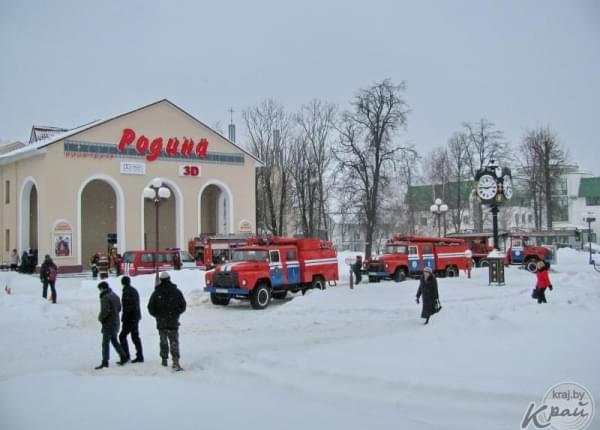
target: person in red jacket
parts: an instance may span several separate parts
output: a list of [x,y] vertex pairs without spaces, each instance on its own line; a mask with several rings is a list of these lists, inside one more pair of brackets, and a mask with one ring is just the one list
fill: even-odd
[[548,273],[548,269],[543,261],[538,261],[537,266],[536,278],[537,278],[536,286],[537,292],[537,299],[539,304],[543,303],[547,303],[545,292],[546,288],[553,289]]

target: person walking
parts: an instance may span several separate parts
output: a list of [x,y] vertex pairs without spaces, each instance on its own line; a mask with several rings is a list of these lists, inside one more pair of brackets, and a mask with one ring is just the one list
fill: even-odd
[[183,295],[176,285],[171,282],[168,272],[161,272],[158,280],[160,280],[150,298],[148,305],[148,311],[156,320],[158,330],[160,339],[160,354],[162,366],[168,366],[169,349],[172,357],[172,368],[178,371],[183,370],[180,365],[180,358],[179,339],[178,332],[180,315],[186,311],[186,302]]
[[131,361],[133,363],[140,363],[144,362],[142,344],[139,334],[138,324],[141,318],[140,303],[139,295],[136,289],[131,284],[131,279],[127,276],[122,276],[121,283],[123,287],[121,300],[122,304],[122,324],[121,331],[119,335],[119,342],[128,361],[131,357],[129,351],[129,347],[127,337],[130,334],[136,349],[136,358]]
[[439,304],[439,298],[437,282],[432,270],[430,267],[425,267],[420,282],[416,296],[416,301],[418,305],[422,295],[422,309],[421,318],[426,319],[424,324],[428,324],[430,317],[440,309]]
[[121,305],[119,297],[110,289],[109,285],[106,281],[102,281],[98,285],[100,300],[100,311],[98,316],[98,320],[102,326],[102,363],[94,369],[98,370],[109,367],[109,358],[110,354],[109,347],[109,343],[111,343],[119,355],[120,359],[116,364],[121,365],[126,364],[128,360],[117,338],[119,330],[119,314],[121,310]]
[[43,262],[40,268],[40,279],[42,283],[43,287],[42,295],[45,300],[47,297],[48,285],[51,289],[51,299],[54,305],[57,301],[57,295],[55,287],[58,269],[57,267],[51,258],[50,255],[46,254]]
[[358,255],[357,254],[356,259],[356,260],[352,266],[352,269],[355,276],[355,285],[357,285],[361,282],[362,276],[362,256]]
[[543,261],[537,261],[536,282],[536,296],[538,304],[547,303],[545,292],[546,288],[553,289],[549,276],[547,267]]
[[18,253],[16,249],[13,249],[10,255],[10,270],[12,271],[16,271],[19,264],[19,258],[20,260]]

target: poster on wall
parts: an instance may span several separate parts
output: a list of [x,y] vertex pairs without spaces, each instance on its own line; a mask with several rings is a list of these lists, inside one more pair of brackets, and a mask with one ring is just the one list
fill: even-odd
[[252,223],[248,220],[244,219],[240,221],[238,230],[240,234],[241,233],[252,233]]
[[66,222],[60,222],[55,225],[53,233],[53,252],[55,257],[70,257],[72,254],[72,228],[70,224]]

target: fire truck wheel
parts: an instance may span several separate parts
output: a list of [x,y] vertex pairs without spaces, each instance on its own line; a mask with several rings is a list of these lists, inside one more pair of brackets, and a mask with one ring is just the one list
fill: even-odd
[[230,301],[230,297],[228,296],[218,295],[214,293],[211,293],[210,296],[211,301],[213,305],[217,305],[226,306],[228,305]]
[[288,291],[287,290],[285,291],[280,291],[274,292],[272,293],[272,297],[275,299],[285,299],[287,295]]
[[529,258],[525,263],[525,266],[528,271],[533,273],[537,272],[537,260],[533,258]]
[[271,297],[271,292],[267,284],[259,284],[253,291],[250,298],[251,302],[251,306],[255,309],[265,309],[269,304]]
[[483,259],[479,261],[478,266],[479,267],[489,267],[489,261],[485,259]]
[[406,280],[406,273],[404,269],[399,268],[395,271],[394,276],[394,281],[397,282],[401,282],[405,280]]
[[450,266],[446,268],[446,276],[449,277],[455,277],[459,276],[459,273],[456,267],[452,266]]
[[326,287],[325,282],[323,278],[319,276],[318,276],[313,279],[312,286],[313,289],[317,289],[324,290]]

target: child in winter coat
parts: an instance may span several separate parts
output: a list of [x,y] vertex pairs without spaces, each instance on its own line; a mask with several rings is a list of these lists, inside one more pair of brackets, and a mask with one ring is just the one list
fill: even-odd
[[548,269],[543,261],[539,261],[537,264],[537,268],[536,277],[537,278],[536,285],[536,293],[538,304],[547,303],[545,292],[546,288],[553,289],[548,273]]

